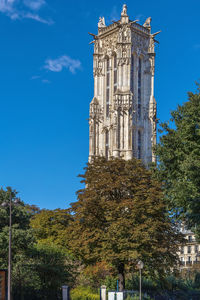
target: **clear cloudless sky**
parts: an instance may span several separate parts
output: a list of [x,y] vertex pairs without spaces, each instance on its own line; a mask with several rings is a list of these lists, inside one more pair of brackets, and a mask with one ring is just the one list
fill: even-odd
[[[82,172],[88,158],[88,124],[89,104],[93,96],[93,77],[92,72],[93,46],[88,44],[92,39],[88,32],[97,33],[97,25],[99,16],[104,16],[107,26],[112,21],[120,18],[123,2],[117,0],[103,1],[81,0],[72,1],[64,0],[16,0],[12,1],[0,0],[0,141],[0,184],[3,188],[10,186],[17,190],[21,199],[27,203],[50,209],[68,207],[70,203],[76,201],[76,191],[81,187],[80,179],[76,176]],[[155,96],[158,106],[158,118],[162,121],[169,120],[171,111],[187,100],[187,92],[196,90],[195,81],[200,80],[200,0],[150,0],[135,1],[127,0],[128,14],[131,20],[138,19],[142,25],[147,17],[152,16],[152,32],[163,31],[157,37],[160,43],[156,48]]]

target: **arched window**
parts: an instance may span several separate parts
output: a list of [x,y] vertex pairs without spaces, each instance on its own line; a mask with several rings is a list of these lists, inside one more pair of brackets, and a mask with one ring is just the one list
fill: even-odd
[[109,132],[107,129],[105,132],[105,155],[106,159],[108,159],[109,153]]
[[106,63],[106,117],[109,117],[109,113],[110,99],[110,62],[109,58],[107,58]]
[[130,84],[130,89],[133,93],[134,87],[134,55],[132,55],[131,58],[131,69]]
[[138,134],[138,159],[141,159],[141,153],[142,147],[141,142],[142,144],[141,137],[141,133],[139,129]]
[[141,71],[142,65],[141,58],[139,58],[138,69],[138,119],[142,118],[141,117],[141,85],[142,69]]
[[114,68],[113,73],[114,71],[114,77],[113,75],[114,79],[114,93],[117,89],[117,58],[115,54],[114,59]]

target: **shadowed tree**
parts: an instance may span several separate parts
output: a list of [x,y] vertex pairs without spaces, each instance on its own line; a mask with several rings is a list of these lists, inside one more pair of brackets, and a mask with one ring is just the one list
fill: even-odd
[[156,152],[159,160],[157,176],[163,185],[166,200],[169,208],[177,218],[182,220],[191,227],[195,227],[196,232],[200,237],[200,89],[195,93],[188,93],[188,101],[171,113],[171,127],[168,122],[161,124],[161,131],[163,134],[156,148]]

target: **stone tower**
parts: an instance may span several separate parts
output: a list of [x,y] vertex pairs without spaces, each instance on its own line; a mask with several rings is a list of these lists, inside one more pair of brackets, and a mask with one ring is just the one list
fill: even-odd
[[124,4],[121,15],[121,19],[106,27],[104,18],[99,18],[98,29],[98,35],[91,34],[94,38],[93,72],[94,78],[94,97],[90,104],[90,109],[89,124],[90,128],[89,143],[89,162],[96,156],[104,156],[109,159],[111,157],[121,157],[127,160],[134,156],[143,161],[145,165],[155,160],[152,148],[156,143],[156,102],[154,96],[154,69],[155,55],[154,46],[156,33],[151,35],[151,18],[148,18],[143,25],[139,25],[137,21],[131,21],[127,14],[127,8]]

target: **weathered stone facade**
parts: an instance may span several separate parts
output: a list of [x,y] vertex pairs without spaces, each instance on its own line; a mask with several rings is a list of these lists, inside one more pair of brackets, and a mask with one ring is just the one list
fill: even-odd
[[98,35],[92,35],[94,38],[94,60],[93,64],[94,86],[94,97],[90,104],[90,113],[89,122],[90,130],[89,161],[96,156],[117,157],[122,157],[125,159],[130,159],[134,156],[140,159],[146,164],[155,160],[152,148],[156,143],[156,104],[154,96],[154,71],[155,61],[154,38],[156,34],[151,34],[151,18],[147,19],[143,26],[139,25],[137,21],[131,21],[127,14],[127,8],[124,4],[121,15],[121,19],[106,27],[104,18],[100,18],[98,25]]

